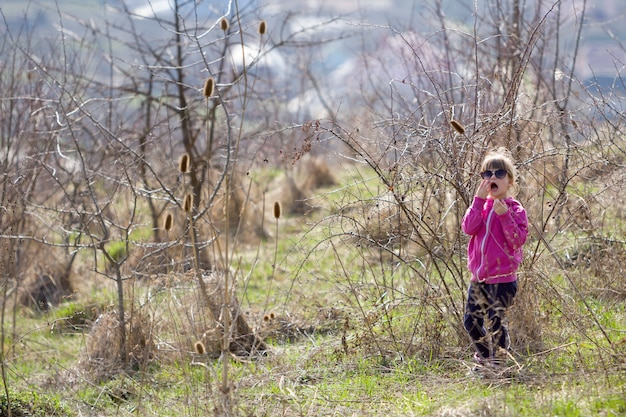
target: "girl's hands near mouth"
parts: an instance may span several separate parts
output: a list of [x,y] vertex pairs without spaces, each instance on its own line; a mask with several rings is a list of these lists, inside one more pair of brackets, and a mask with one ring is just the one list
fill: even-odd
[[483,179],[479,185],[476,192],[476,196],[480,198],[485,199],[488,197],[491,186],[491,181],[488,179]]
[[499,199],[496,199],[495,201],[494,199],[494,203],[493,207],[496,214],[501,215],[507,212],[508,211],[508,207],[505,202]]

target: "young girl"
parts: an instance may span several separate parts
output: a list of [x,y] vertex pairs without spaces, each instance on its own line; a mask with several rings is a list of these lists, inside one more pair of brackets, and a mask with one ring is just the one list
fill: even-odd
[[462,229],[470,238],[468,249],[468,266],[471,273],[471,277],[464,317],[464,325],[476,349],[474,360],[480,365],[495,364],[498,348],[508,349],[510,344],[508,332],[503,322],[505,312],[511,306],[517,291],[517,270],[522,258],[522,247],[526,241],[528,230],[527,214],[521,204],[512,197],[515,191],[517,173],[510,153],[503,147],[487,153],[482,165],[481,172],[482,181],[478,187],[472,203],[465,214],[462,223]]

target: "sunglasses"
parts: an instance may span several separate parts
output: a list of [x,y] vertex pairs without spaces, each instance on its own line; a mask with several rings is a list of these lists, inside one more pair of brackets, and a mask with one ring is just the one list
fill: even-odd
[[494,176],[499,179],[501,179],[505,177],[508,173],[506,169],[499,169],[494,171],[488,170],[486,170],[480,174],[483,179],[488,179],[493,177]]

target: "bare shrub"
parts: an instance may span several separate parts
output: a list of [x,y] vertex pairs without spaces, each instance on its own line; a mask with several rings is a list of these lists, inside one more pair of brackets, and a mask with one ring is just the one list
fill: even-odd
[[84,352],[79,364],[81,368],[89,378],[95,381],[101,381],[109,379],[120,373],[132,369],[136,370],[143,369],[151,360],[155,359],[156,353],[154,341],[153,324],[151,317],[143,312],[134,310],[130,320],[126,320],[126,328],[125,349],[128,354],[129,363],[125,363],[119,355],[121,341],[119,330],[118,312],[110,311],[100,315],[93,325],[88,336]]
[[[224,187],[216,192],[210,205],[207,210],[208,216],[199,218],[198,225],[200,236],[209,242],[213,239],[220,239],[220,247],[224,247],[224,234],[228,233],[230,239],[240,243],[249,245],[258,244],[259,240],[267,237],[268,233],[265,229],[264,219],[259,210],[261,203],[260,193],[257,187],[243,174],[236,173],[228,179],[230,187]],[[211,171],[210,182],[214,184],[220,174],[216,171]],[[220,258],[212,260],[219,263],[221,269],[225,268]],[[207,201],[209,196],[205,196]]]
[[401,239],[409,237],[413,228],[412,224],[396,201],[395,196],[391,193],[386,193],[374,199],[375,201],[366,206],[366,212],[360,224],[360,229],[357,233],[373,243],[387,246],[401,243]]
[[[529,214],[531,229],[520,274],[520,294],[509,317],[517,352],[538,352],[550,344],[564,342],[564,334],[545,332],[545,328],[568,327],[578,337],[587,338],[595,326],[598,345],[611,340],[586,299],[587,290],[597,287],[597,276],[613,276],[623,287],[622,255],[605,245],[596,249],[617,259],[616,264],[594,258],[589,280],[580,281],[582,268],[570,274],[563,268],[562,255],[591,242],[613,240],[623,245],[619,220],[614,231],[601,220],[623,218],[608,207],[622,207],[623,175],[615,175],[616,169],[623,168],[623,141],[620,134],[608,134],[604,125],[622,129],[622,116],[590,120],[583,126],[574,108],[607,104],[584,99],[584,88],[576,83],[560,84],[545,81],[554,77],[554,69],[576,56],[551,56],[554,66],[543,61],[555,40],[538,36],[545,31],[560,31],[561,26],[551,27],[552,11],[537,9],[534,15],[525,15],[516,2],[497,6],[512,11],[501,15],[496,26],[485,29],[493,32],[493,38],[479,42],[486,33],[476,24],[473,35],[448,32],[443,15],[436,15],[442,30],[427,40],[409,30],[395,32],[384,40],[385,47],[363,58],[364,76],[356,76],[349,82],[378,91],[381,85],[388,86],[389,94],[384,101],[362,94],[369,107],[351,121],[328,120],[307,124],[314,137],[334,137],[350,149],[348,158],[368,167],[379,182],[357,201],[350,201],[333,212],[338,214],[328,221],[337,233],[330,238],[336,245],[357,243],[359,254],[349,258],[333,246],[351,307],[360,321],[353,330],[362,349],[388,360],[395,348],[399,353],[415,352],[420,340],[437,340],[427,349],[441,356],[449,349],[470,347],[459,328],[468,279],[465,249],[468,237],[459,232],[461,217],[471,202],[479,180],[479,162],[490,147],[505,146],[513,153],[521,179],[517,195]],[[408,333],[406,322],[395,317],[405,317],[410,308],[418,308],[414,331]],[[412,306],[410,297],[436,287],[439,296],[422,298],[419,307]],[[571,297],[583,306],[587,319],[576,321],[577,311],[570,303]],[[576,249],[576,258],[582,260],[593,255],[593,251]],[[511,42],[501,42],[503,34],[509,33]],[[608,204],[605,198],[614,198],[618,204]],[[420,285],[406,285],[412,279]]]
[[51,308],[57,305],[72,294],[72,289],[69,285],[67,277],[61,276],[53,276],[49,274],[44,274],[38,273],[28,277],[23,284],[19,298],[19,304],[33,308],[40,311],[47,311]]
[[[260,335],[248,325],[248,318],[242,310],[237,297],[237,285],[231,285],[228,307],[224,298],[224,286],[223,271],[202,274],[209,300],[205,300],[200,292],[194,288],[195,275],[191,273],[183,274],[171,273],[158,278],[162,282],[160,291],[167,291],[169,295],[164,303],[156,298],[145,307],[152,309],[158,318],[160,337],[166,342],[159,349],[162,353],[160,360],[164,361],[175,360],[181,355],[186,356],[194,351],[195,342],[201,342],[205,348],[203,354],[213,357],[218,357],[223,353],[224,331],[224,322],[229,323],[228,340],[228,350],[234,354],[246,357],[252,355],[263,354],[268,348]],[[224,320],[224,314],[229,314],[229,320]],[[174,347],[174,351],[168,354],[168,348]]]
[[[228,336],[228,349],[232,352],[238,355],[247,356],[264,352],[267,348],[265,343],[254,331],[249,325],[246,317],[241,309],[236,293],[237,286],[232,284],[229,288],[230,296],[226,299],[224,285],[224,280],[220,273],[215,272],[205,277],[208,286],[211,290],[209,294],[210,302],[209,304],[213,317],[217,318],[220,323],[230,323],[227,334]],[[228,320],[224,321],[225,314],[229,316]],[[213,332],[213,326],[207,330]],[[221,309],[214,309],[218,307]]]
[[626,289],[624,277],[626,273],[626,243],[616,239],[598,237],[581,240],[578,245],[569,249],[565,263],[569,268],[580,270],[583,276],[582,283],[584,293],[601,299],[626,300]]
[[[265,198],[266,203],[266,207],[271,207],[275,201],[279,201],[283,207],[283,211],[287,214],[300,215],[308,214],[312,211],[318,209],[315,194],[320,188],[336,184],[336,178],[331,169],[327,161],[324,157],[314,157],[308,153],[294,161],[293,165],[287,168],[284,176],[281,176],[268,185],[268,191]],[[271,210],[266,210],[267,213],[271,213]]]
[[71,276],[73,263],[73,257],[66,256],[66,250],[58,247],[51,247],[38,242],[32,241],[22,245],[20,257],[29,264],[23,271],[17,289],[18,295],[17,300],[18,304],[30,307],[40,311],[47,311],[51,308],[56,306],[73,295],[74,289]]
[[544,312],[551,307],[541,300],[547,295],[540,291],[541,281],[549,278],[545,273],[528,271],[520,274],[519,281],[518,293],[513,305],[507,315],[507,321],[510,329],[511,347],[515,352],[534,353],[539,352],[545,348],[545,344],[543,332],[548,328],[549,319]]

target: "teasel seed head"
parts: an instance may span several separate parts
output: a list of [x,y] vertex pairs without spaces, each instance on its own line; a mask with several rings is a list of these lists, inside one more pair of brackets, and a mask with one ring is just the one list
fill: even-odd
[[258,30],[260,35],[264,35],[266,33],[267,29],[267,23],[263,20],[262,20],[259,25],[259,29]]
[[220,26],[223,31],[227,31],[229,27],[229,23],[227,19],[224,17],[223,17],[220,22]]
[[179,163],[179,169],[181,173],[187,173],[189,172],[190,164],[190,159],[189,154],[184,153],[181,157]]
[[207,98],[211,97],[213,95],[215,84],[213,77],[209,77],[205,82],[203,90],[203,95]]
[[186,213],[190,213],[192,211],[193,203],[193,194],[189,193],[185,195],[185,196],[183,204],[183,209]]
[[280,218],[281,212],[281,207],[279,202],[275,202],[274,204],[274,208],[273,210],[274,216],[276,219]]
[[201,341],[197,341],[195,344],[195,349],[198,354],[202,355],[206,353],[206,350],[204,345]]
[[173,217],[171,213],[168,213],[165,218],[163,224],[163,229],[166,231],[170,231],[172,227],[173,221]]
[[450,122],[452,126],[458,133],[463,134],[465,133],[465,129],[462,124],[461,124],[457,121],[453,119]]

